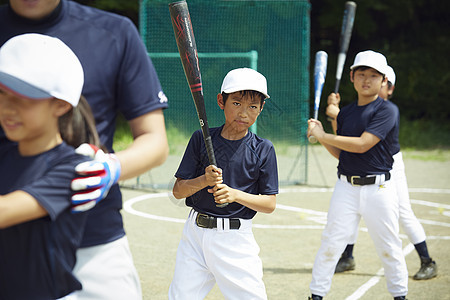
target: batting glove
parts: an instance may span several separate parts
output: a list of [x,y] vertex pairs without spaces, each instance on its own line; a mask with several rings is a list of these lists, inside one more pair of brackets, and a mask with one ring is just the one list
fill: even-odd
[[101,149],[89,144],[83,144],[75,150],[76,153],[94,158],[93,160],[78,164],[75,168],[76,173],[82,177],[76,178],[72,180],[71,187],[74,192],[76,192],[72,197],[72,213],[82,212],[90,209],[103,199],[105,198],[113,184],[117,183],[120,176],[121,170],[120,162],[115,154],[106,154]]

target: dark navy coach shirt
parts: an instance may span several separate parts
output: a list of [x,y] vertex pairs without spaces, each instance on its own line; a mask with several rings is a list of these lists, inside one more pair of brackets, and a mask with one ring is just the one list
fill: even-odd
[[[129,19],[121,16],[78,4],[72,1],[61,0],[60,6],[46,19],[36,22],[22,18],[13,13],[7,4],[0,8],[0,46],[13,36],[25,33],[34,32],[58,37],[70,47],[80,60],[84,70],[85,78],[83,93],[92,108],[101,142],[112,153],[113,138],[116,125],[116,117],[119,111],[128,121],[152,111],[167,108],[167,99],[162,91],[160,83],[153,65],[142,42],[135,26]],[[125,235],[120,211],[122,207],[122,196],[117,183],[111,189],[107,197],[91,209],[82,243],[82,247],[94,246],[114,241]],[[0,131],[0,141],[4,135]]]

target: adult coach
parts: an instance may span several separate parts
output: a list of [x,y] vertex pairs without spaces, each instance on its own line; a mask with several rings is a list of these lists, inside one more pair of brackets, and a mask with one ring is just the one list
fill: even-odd
[[[120,180],[134,177],[164,162],[168,154],[168,147],[164,122],[163,109],[167,107],[167,101],[151,61],[135,27],[129,19],[113,14],[65,0],[10,0],[8,5],[0,6],[0,46],[11,37],[28,32],[35,32],[57,37],[69,46],[79,58],[85,71],[85,82],[83,93],[93,110],[101,142],[111,153],[117,115],[119,111],[128,120],[134,140],[132,144],[126,149],[116,154],[121,166]],[[75,273],[84,286],[82,292],[78,295],[79,299],[141,299],[140,284],[128,245],[121,216],[122,198],[118,185],[113,185],[106,199],[100,202],[90,211],[81,247],[77,252],[77,263],[75,267]]]

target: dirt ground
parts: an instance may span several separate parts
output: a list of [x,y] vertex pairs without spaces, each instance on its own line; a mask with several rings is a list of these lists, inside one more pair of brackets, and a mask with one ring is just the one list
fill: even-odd
[[[323,147],[310,147],[308,171],[308,185],[283,186],[277,198],[277,208],[273,214],[257,214],[254,220],[254,235],[261,249],[260,255],[264,268],[264,280],[269,299],[308,299],[312,268],[315,256],[320,244],[321,233],[326,220],[326,214],[336,178],[336,160],[323,151]],[[134,189],[123,188],[124,198],[124,221],[130,245],[141,280],[144,299],[167,299],[167,293],[174,271],[176,252],[184,222],[190,209],[168,195],[169,183],[166,189],[159,189],[152,192]],[[450,299],[450,258],[448,251],[450,244],[450,160],[440,160],[416,159],[417,155],[407,152],[404,156],[412,206],[417,217],[424,227],[426,233],[429,252],[438,265],[438,276],[432,280],[416,281],[411,278],[420,267],[418,255],[401,230],[401,236],[410,278],[408,299]],[[357,267],[354,271],[338,274],[333,277],[332,287],[326,299],[392,299],[387,290],[384,276],[376,276],[382,267],[362,220],[358,239],[354,252]],[[180,159],[172,157],[162,166],[152,171],[151,176],[156,177],[166,176],[168,182],[173,182],[172,177]],[[206,299],[224,299],[216,285]]]

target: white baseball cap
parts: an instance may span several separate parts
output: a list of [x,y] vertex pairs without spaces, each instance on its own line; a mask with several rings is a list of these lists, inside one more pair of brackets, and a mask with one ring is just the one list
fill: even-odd
[[230,93],[246,90],[252,90],[257,91],[265,95],[266,99],[271,97],[267,94],[267,83],[266,79],[263,75],[256,71],[252,69],[248,68],[238,68],[232,70],[228,72],[223,81],[221,89],[221,92]]
[[387,70],[387,61],[384,55],[380,53],[372,51],[373,50],[366,50],[368,51],[359,52],[356,56],[353,65],[349,68],[352,70],[357,67],[361,66],[365,66],[370,67],[378,71],[383,74],[386,74]]
[[387,80],[393,84],[391,85],[395,85],[396,77],[395,73],[392,67],[391,66],[387,66],[386,73],[386,77],[389,79]]
[[73,106],[77,105],[81,94],[84,81],[84,75],[81,63],[69,47],[57,38],[39,34],[31,33],[16,36],[7,41],[0,49],[0,85],[10,91],[26,98],[39,100],[37,99],[57,98],[65,101],[69,103]]

